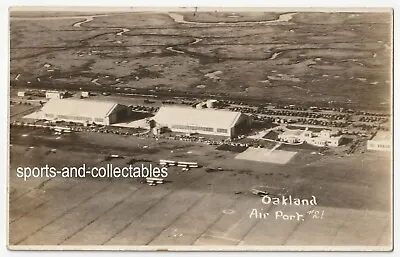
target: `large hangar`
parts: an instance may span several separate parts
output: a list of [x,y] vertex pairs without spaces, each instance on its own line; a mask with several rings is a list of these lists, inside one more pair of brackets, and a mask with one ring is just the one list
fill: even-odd
[[162,106],[154,117],[157,127],[167,127],[173,131],[177,132],[206,134],[233,137],[246,132],[249,130],[251,123],[251,118],[247,115],[237,112],[223,110],[207,109],[198,109],[187,107],[178,107]]
[[122,121],[129,115],[129,110],[127,106],[113,102],[73,99],[51,99],[42,107],[42,117],[47,120],[60,121],[66,121],[82,123],[108,125]]

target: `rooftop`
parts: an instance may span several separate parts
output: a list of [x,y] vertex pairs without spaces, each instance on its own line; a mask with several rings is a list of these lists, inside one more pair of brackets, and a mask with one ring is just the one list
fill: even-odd
[[286,131],[282,133],[282,135],[289,136],[299,136],[305,131],[303,130],[286,130]]
[[66,93],[66,91],[62,91],[52,90],[47,90],[46,93]]
[[199,109],[188,107],[162,106],[157,113],[154,118],[157,123],[164,124],[189,125],[218,128],[229,128],[234,126],[241,114],[240,112],[234,112],[225,110],[205,109]]
[[391,133],[388,131],[382,131],[380,129],[372,139],[373,140],[391,140]]
[[45,113],[61,115],[75,116],[88,117],[106,117],[119,103],[111,102],[77,99],[51,99],[43,106],[42,111]]

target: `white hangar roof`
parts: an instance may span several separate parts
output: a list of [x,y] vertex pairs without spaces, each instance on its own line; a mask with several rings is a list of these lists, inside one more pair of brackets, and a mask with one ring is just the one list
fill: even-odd
[[378,130],[378,131],[372,139],[372,140],[381,141],[379,140],[384,140],[391,141],[391,133],[388,131],[382,131]]
[[162,106],[157,113],[154,118],[157,123],[164,124],[186,125],[190,125],[206,127],[219,128],[230,128],[234,126],[239,118],[242,114],[239,112],[235,112],[223,110],[207,109],[199,109],[188,107],[182,107]]
[[42,107],[42,112],[50,114],[63,115],[73,116],[90,117],[107,117],[119,104],[114,102],[98,101],[91,100],[71,99],[51,99]]

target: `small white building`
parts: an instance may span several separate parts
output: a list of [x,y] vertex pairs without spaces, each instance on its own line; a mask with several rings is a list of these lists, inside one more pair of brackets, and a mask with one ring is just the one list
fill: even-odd
[[295,144],[293,143],[300,143],[304,141],[304,139],[303,135],[304,131],[300,130],[287,130],[280,134],[278,135],[278,139],[284,142]]
[[215,108],[218,103],[218,102],[217,100],[209,99],[211,100],[207,100],[206,103],[207,108]]
[[18,97],[24,97],[25,95],[25,91],[18,91],[17,94]]
[[91,94],[87,91],[82,91],[81,93],[81,97],[86,98],[88,98],[90,95]]
[[334,132],[329,130],[322,130],[322,131],[318,133],[316,137],[312,138],[310,144],[313,144],[319,146],[332,146],[336,147],[339,146],[343,139],[343,137],[339,135],[338,136],[338,132]]
[[391,133],[390,133],[386,131],[378,131],[373,138],[367,141],[367,148],[368,150],[381,151],[391,151]]
[[196,103],[196,108],[201,109],[208,108],[213,109],[211,108],[216,108],[218,103],[218,100],[211,99],[197,104]]
[[66,94],[66,92],[54,91],[46,91],[46,99],[61,99],[65,98]]
[[281,141],[293,144],[297,143],[301,143],[305,142],[312,145],[322,147],[327,146],[338,147],[342,141],[343,137],[336,132],[331,131],[327,130],[323,130],[318,133],[314,133],[306,128],[305,130],[287,130],[278,136],[278,139]]

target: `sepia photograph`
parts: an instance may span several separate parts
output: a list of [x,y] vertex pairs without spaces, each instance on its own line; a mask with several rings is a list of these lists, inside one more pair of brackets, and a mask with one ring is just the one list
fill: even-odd
[[8,116],[7,224],[8,250],[52,250],[243,251],[393,251],[393,8],[265,8],[213,7],[50,7],[16,6],[9,9],[9,57]]

